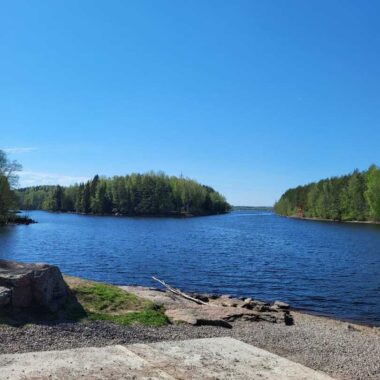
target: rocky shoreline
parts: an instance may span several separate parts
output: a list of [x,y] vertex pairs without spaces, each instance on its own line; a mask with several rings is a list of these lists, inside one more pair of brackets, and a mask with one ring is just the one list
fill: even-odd
[[187,324],[169,325],[161,327],[131,326],[121,326],[116,324],[105,322],[71,323],[50,323],[27,325],[20,327],[0,325],[0,353],[10,353],[67,349],[78,347],[97,347],[116,344],[140,343],[213,337],[223,337],[228,336],[256,346],[285,357],[317,370],[323,371],[338,379],[379,379],[380,369],[380,332],[375,329],[300,313],[293,311],[294,323],[293,327],[283,324],[240,321],[231,322],[232,328],[228,329],[220,326],[195,326]]
[[[156,278],[165,289],[150,288],[137,286],[126,286],[114,287],[117,291],[130,295],[143,302],[149,302],[162,310],[171,323],[155,327],[138,324],[124,325],[104,320],[89,320],[70,322],[66,319],[50,319],[43,313],[37,323],[10,324],[0,318],[0,354],[55,350],[84,347],[98,347],[119,344],[145,343],[164,341],[219,337],[231,337],[282,356],[316,370],[322,371],[337,379],[380,379],[380,329],[345,322],[308,314],[293,310],[285,302],[277,301],[272,304],[249,298],[234,298],[227,295],[186,294],[169,286]],[[0,303],[3,307],[26,308],[33,304],[55,311],[62,304],[67,289],[58,268],[52,266],[9,262],[2,260],[0,264]],[[66,283],[73,286],[73,281],[83,282],[84,280],[65,276]]]
[[[217,306],[190,304],[185,300],[170,293],[158,289],[126,286],[122,288],[139,296],[154,300],[158,304],[164,305],[174,323],[160,327],[151,327],[139,325],[124,326],[109,322],[98,321],[78,323],[43,321],[37,324],[28,324],[21,326],[0,325],[0,353],[15,353],[64,349],[84,347],[98,347],[107,345],[155,342],[159,341],[219,337],[232,337],[300,363],[316,370],[322,371],[337,379],[380,379],[380,329],[368,327],[290,310],[288,305],[279,302],[273,305],[248,299],[238,299],[227,296],[220,297],[192,294],[192,296]],[[292,324],[286,324],[283,318],[284,314],[292,317]],[[260,317],[269,313],[277,316],[276,320],[272,318]],[[202,313],[206,313],[211,318],[207,321]],[[214,314],[209,315],[211,307]]]
[[7,225],[26,225],[35,224],[38,222],[26,216],[15,216],[10,218],[9,219],[6,224]]
[[232,328],[231,322],[240,321],[270,323],[278,323],[291,326],[294,322],[289,305],[281,301],[277,301],[272,304],[250,298],[234,298],[228,295],[216,295],[192,293],[187,295],[175,289],[179,294],[155,288],[151,288],[138,286],[120,286],[120,288],[141,298],[150,300],[155,304],[161,306],[165,309],[165,314],[173,324],[183,323],[198,326],[205,325],[218,326],[228,328]]

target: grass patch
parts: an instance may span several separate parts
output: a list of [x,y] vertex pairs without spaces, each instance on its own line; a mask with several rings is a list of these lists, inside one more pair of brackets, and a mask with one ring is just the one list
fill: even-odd
[[70,294],[66,303],[61,310],[55,313],[51,313],[45,310],[38,308],[29,308],[26,310],[19,309],[19,310],[4,309],[0,311],[0,324],[22,325],[42,323],[63,322],[107,321],[123,325],[127,325],[138,324],[150,326],[160,326],[170,323],[164,312],[163,308],[158,306],[149,300],[143,299],[112,285],[84,280],[68,276],[65,276],[65,280],[68,285],[70,290]]
[[121,325],[125,325],[138,324],[150,326],[162,326],[168,323],[168,320],[164,313],[160,310],[145,310],[141,311],[137,311],[122,315],[112,315],[92,313],[88,316],[90,320],[101,320],[113,322]]
[[138,297],[115,286],[101,283],[93,282],[66,277],[65,280],[69,285],[72,293],[72,297],[76,302],[71,298],[65,308],[67,317],[77,320],[98,320],[109,321],[123,325],[129,325],[137,323],[142,325],[161,326],[168,323],[168,319],[165,315],[163,309],[152,302]]

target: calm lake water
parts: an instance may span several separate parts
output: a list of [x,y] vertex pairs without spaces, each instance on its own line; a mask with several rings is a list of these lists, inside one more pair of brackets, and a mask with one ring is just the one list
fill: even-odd
[[58,265],[67,274],[118,284],[158,285],[150,279],[154,275],[183,290],[247,296],[270,301],[281,300],[288,302],[293,306],[314,312],[376,325],[380,325],[380,226],[343,224],[294,220],[280,217],[268,212],[233,212],[227,215],[182,219],[101,217],[51,213],[35,211],[28,214],[39,224],[27,226],[13,226],[0,228],[0,258],[29,262],[46,262]]

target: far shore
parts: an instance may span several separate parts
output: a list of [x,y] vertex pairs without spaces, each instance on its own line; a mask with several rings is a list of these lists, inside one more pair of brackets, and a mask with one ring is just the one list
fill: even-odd
[[[380,221],[371,221],[345,220],[337,220],[321,218],[303,217],[295,215],[290,215],[292,216],[285,216],[285,217],[293,219],[303,220],[312,221],[326,222],[335,223],[344,223],[359,224],[380,225]],[[279,215],[282,216],[284,215]]]
[[230,211],[215,213],[211,213],[193,214],[185,212],[178,213],[178,212],[158,214],[135,214],[109,213],[100,214],[92,213],[84,213],[72,211],[57,211],[37,209],[31,210],[20,210],[21,212],[26,213],[30,212],[39,211],[51,213],[56,214],[69,214],[87,216],[97,216],[101,217],[103,216],[122,217],[145,218],[178,218],[176,219],[189,218],[222,215],[228,214]]

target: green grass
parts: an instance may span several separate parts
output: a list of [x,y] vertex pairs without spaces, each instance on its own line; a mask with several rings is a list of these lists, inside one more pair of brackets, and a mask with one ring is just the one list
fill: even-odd
[[100,283],[87,283],[87,284],[74,287],[72,290],[78,300],[88,308],[95,312],[109,312],[107,313],[119,312],[122,310],[134,310],[148,307],[152,307],[152,303],[149,301],[140,299],[135,295],[122,290],[114,286]]
[[99,283],[84,281],[79,284],[71,284],[70,288],[77,303],[70,300],[66,307],[67,315],[72,316],[76,319],[100,320],[113,322],[118,324],[125,325],[138,324],[154,326],[161,326],[168,323],[168,319],[165,315],[163,309],[159,307],[149,300],[142,299],[115,286]]
[[165,316],[163,308],[156,305],[152,302],[148,300],[140,298],[115,286],[96,282],[89,281],[67,276],[65,278],[70,290],[70,294],[66,303],[61,310],[55,313],[50,313],[39,308],[15,311],[11,310],[2,310],[0,313],[0,324],[22,325],[51,322],[66,322],[107,321],[122,325],[127,325],[138,324],[150,326],[162,326],[169,323],[169,319]]
[[113,322],[121,325],[125,325],[138,324],[150,326],[162,326],[168,324],[168,320],[164,313],[160,310],[145,310],[141,311],[133,312],[127,314],[121,315],[110,315],[104,314],[90,313],[88,317],[91,320],[101,320]]

